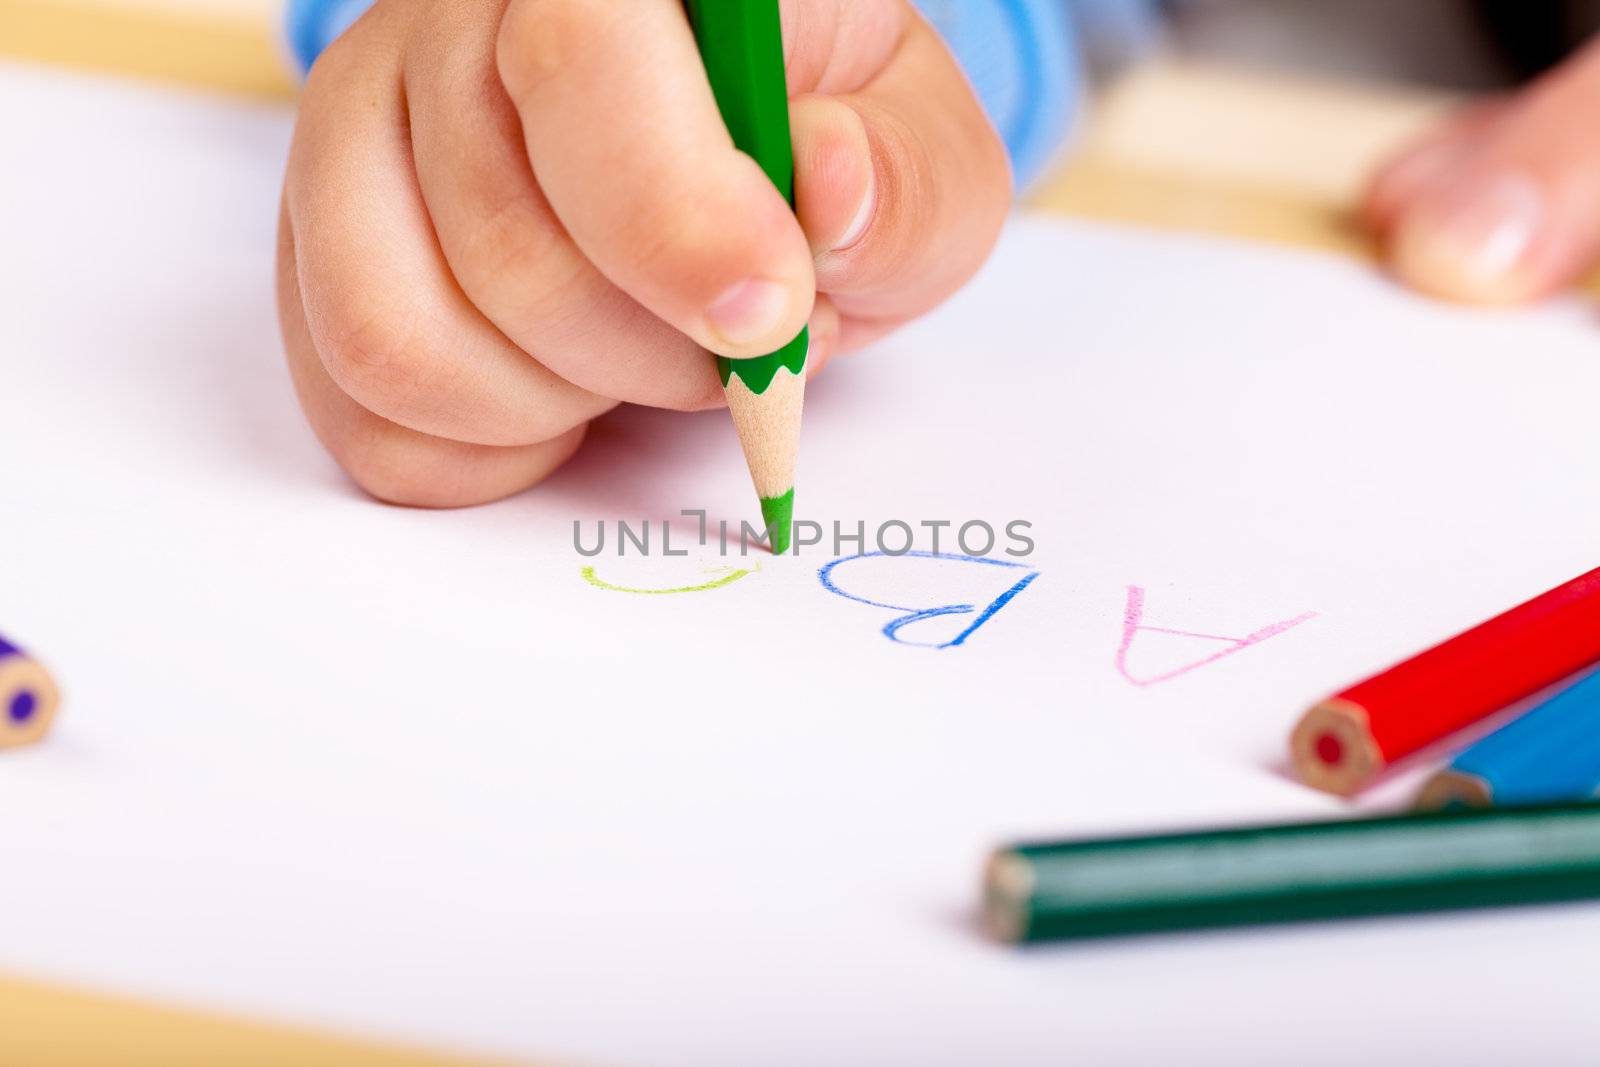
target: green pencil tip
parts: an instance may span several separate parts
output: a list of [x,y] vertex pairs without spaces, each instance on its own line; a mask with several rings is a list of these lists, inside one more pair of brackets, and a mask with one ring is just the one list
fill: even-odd
[[770,541],[770,547],[773,555],[781,555],[787,552],[791,544],[794,491],[792,488],[781,496],[773,497],[761,497],[760,504],[763,518]]

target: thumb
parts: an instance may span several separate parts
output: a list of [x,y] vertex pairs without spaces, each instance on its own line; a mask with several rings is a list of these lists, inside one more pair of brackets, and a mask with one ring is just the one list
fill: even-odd
[[[857,66],[853,77],[829,75],[793,102],[796,210],[815,257],[817,288],[830,297],[857,342],[869,335],[862,326],[876,323],[876,332],[932,308],[969,278],[992,248],[1011,202],[1011,180],[1003,146],[951,54],[929,25],[905,3],[869,5],[851,0],[834,19],[837,43],[831,55],[830,70]],[[868,9],[895,13],[899,32],[872,62],[854,62],[867,50],[857,23]]]
[[[1591,119],[1600,95],[1600,45],[1592,45],[1518,95],[1489,120],[1464,131],[1447,147],[1427,143],[1393,163],[1388,176],[1411,173],[1403,201],[1386,221],[1387,255],[1392,271],[1405,283],[1436,296],[1471,303],[1511,303],[1534,299],[1570,285],[1600,259],[1600,128]],[[1394,188],[1399,182],[1380,177],[1374,189]]]

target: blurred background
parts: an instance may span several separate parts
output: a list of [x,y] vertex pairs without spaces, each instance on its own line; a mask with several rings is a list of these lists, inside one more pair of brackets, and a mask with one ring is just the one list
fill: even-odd
[[[1535,76],[1567,55],[1600,25],[1600,0],[918,0],[935,20],[950,25],[997,20],[1005,7],[1045,10],[1073,41],[1057,123],[1072,128],[1066,151],[1054,151],[1026,193],[1032,205],[1102,218],[1342,249],[1360,247],[1361,239],[1345,221],[1362,185],[1380,160],[1468,94],[1505,90]],[[278,102],[291,101],[299,76],[288,42],[285,4],[320,6],[331,35],[363,0],[0,0],[0,57],[133,77],[145,82]]]
[[1223,63],[1333,77],[1415,85],[1442,90],[1481,91],[1511,86],[1555,64],[1600,25],[1600,0],[1241,0],[1180,0],[1162,7],[1167,17],[1164,42],[1173,53]]
[[[1135,62],[1156,57],[1244,69],[1461,92],[1510,87],[1551,66],[1600,25],[1600,0],[1052,0],[920,0],[925,8],[955,14],[1010,3],[1057,5],[1071,9],[1084,65],[1097,86]],[[58,61],[83,59],[149,76],[188,80],[203,70],[224,87],[271,94],[290,91],[294,67],[281,43],[286,0],[0,0],[0,53]],[[255,48],[240,48],[243,37],[253,38]]]

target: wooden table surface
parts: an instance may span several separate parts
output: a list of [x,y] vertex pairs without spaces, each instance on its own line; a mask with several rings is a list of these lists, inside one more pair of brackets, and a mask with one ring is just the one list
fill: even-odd
[[1101,93],[1066,165],[1031,198],[1037,206],[1077,215],[1189,231],[1211,233],[1365,255],[1369,246],[1352,224],[1352,211],[1375,166],[1453,105],[1451,97],[1409,89],[1338,83],[1273,74],[1195,65],[1168,60],[1137,66]]

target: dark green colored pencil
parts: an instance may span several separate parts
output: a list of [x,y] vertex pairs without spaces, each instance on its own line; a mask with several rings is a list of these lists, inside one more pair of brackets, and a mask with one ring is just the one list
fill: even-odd
[[1467,908],[1600,897],[1600,804],[1574,804],[1464,812],[1434,813],[1201,832],[1018,845],[995,852],[983,876],[985,925],[1001,940],[1024,941],[1095,937],[1167,930]]

